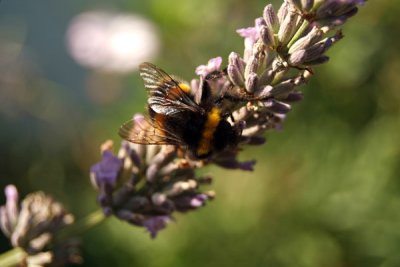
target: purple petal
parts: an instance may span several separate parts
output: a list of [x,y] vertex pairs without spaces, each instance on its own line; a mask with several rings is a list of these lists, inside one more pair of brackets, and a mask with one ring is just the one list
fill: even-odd
[[255,160],[240,162],[235,159],[233,160],[220,161],[216,162],[216,164],[224,168],[231,169],[238,169],[246,171],[252,171],[254,170],[254,166],[256,162],[256,160]]
[[190,210],[196,209],[200,207],[204,206],[209,198],[206,194],[201,193],[191,192],[192,193],[187,193],[183,195],[178,196],[173,199],[175,206],[176,210],[180,212],[186,212]]
[[91,172],[95,174],[96,179],[96,183],[97,183],[99,188],[102,188],[104,184],[114,187],[116,183],[118,175],[123,165],[122,160],[112,154],[112,152],[108,150],[103,152],[102,159],[99,163],[96,164],[91,167]]
[[335,1],[343,3],[341,4],[344,5],[360,5],[365,4],[367,0],[332,0]]
[[208,67],[213,70],[219,70],[221,67],[222,62],[222,58],[221,57],[218,57],[210,59],[208,63]]
[[200,76],[205,77],[210,73],[214,71],[218,71],[221,69],[222,59],[221,57],[217,57],[209,60],[207,65],[201,65],[196,68],[195,73]]
[[169,222],[172,220],[170,216],[162,215],[164,216],[157,216],[151,217],[143,222],[143,226],[148,230],[151,236],[151,238],[155,238],[158,232],[166,227],[168,222]]
[[252,42],[255,42],[257,40],[258,36],[258,32],[256,27],[250,27],[246,28],[242,28],[235,31],[240,35],[240,36],[244,38],[248,38],[254,41]]
[[113,213],[112,208],[108,207],[103,207],[103,212],[106,217],[108,217],[112,215]]
[[205,205],[206,201],[208,200],[208,196],[204,194],[199,194],[197,195],[193,198],[192,199],[190,202],[190,204],[193,208],[197,208],[202,206]]
[[[243,57],[243,60],[246,61],[248,60],[252,53],[253,46],[259,37],[259,29],[256,27],[247,27],[249,28],[245,28],[239,29],[236,31],[240,36],[246,38],[244,39],[245,49]],[[256,23],[257,25],[257,20]]]

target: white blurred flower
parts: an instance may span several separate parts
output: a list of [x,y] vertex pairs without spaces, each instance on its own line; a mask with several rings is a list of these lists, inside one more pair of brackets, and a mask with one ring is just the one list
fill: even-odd
[[140,63],[144,61],[150,61],[157,53],[159,49],[159,41],[157,31],[151,22],[143,18],[136,15],[132,15],[115,13],[109,13],[102,11],[91,11],[80,14],[73,19],[70,24],[67,33],[67,43],[70,54],[81,65],[92,68],[116,72],[126,72],[135,70]]

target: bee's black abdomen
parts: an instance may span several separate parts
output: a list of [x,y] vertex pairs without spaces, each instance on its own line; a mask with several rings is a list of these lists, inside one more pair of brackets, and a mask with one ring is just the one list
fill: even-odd
[[206,120],[207,119],[205,115],[194,113],[189,113],[184,116],[185,120],[185,123],[183,128],[182,129],[182,137],[185,142],[188,146],[190,150],[195,150],[197,147],[202,137],[202,134]]
[[239,138],[239,134],[238,133],[230,124],[230,123],[225,120],[221,120],[214,134],[214,148],[216,151],[220,151],[228,147],[228,146],[232,146],[237,144]]

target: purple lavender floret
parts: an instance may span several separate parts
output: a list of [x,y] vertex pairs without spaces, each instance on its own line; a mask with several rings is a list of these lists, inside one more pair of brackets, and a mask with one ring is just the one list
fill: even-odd
[[217,71],[221,70],[222,58],[220,57],[215,57],[217,58],[213,58],[208,61],[207,65],[201,65],[196,68],[195,73],[200,76],[204,78],[209,74],[215,71]]
[[90,170],[92,177],[96,177],[94,182],[98,187],[99,192],[98,201],[103,208],[105,215],[108,216],[112,213],[110,206],[112,205],[113,200],[112,195],[120,173],[122,168],[123,163],[121,159],[113,155],[111,151],[105,150],[102,155],[102,160],[98,163],[92,166]]
[[205,194],[193,192],[186,193],[188,194],[178,196],[174,198],[173,199],[174,204],[176,209],[181,212],[185,212],[187,211],[196,209],[205,205],[206,203],[210,198],[210,197]]
[[242,37],[246,39],[246,38],[252,41],[253,44],[259,38],[259,34],[256,28],[257,27],[249,27],[245,28],[242,28],[235,31]]
[[117,181],[118,175],[121,170],[123,164],[122,160],[112,154],[112,152],[108,150],[107,150],[103,152],[102,159],[99,163],[96,164],[91,167],[90,171],[95,174],[97,184],[107,185],[109,187],[114,187]]
[[171,217],[167,216],[153,216],[155,217],[151,217],[143,222],[143,226],[149,231],[151,238],[155,238],[158,232],[166,227],[168,223],[172,220]]

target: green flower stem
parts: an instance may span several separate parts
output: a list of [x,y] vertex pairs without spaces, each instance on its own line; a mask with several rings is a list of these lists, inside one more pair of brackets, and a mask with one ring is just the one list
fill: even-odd
[[14,248],[1,254],[0,255],[0,266],[5,267],[15,266],[21,263],[23,260],[27,255],[25,251],[21,248],[18,247]]
[[309,21],[305,20],[304,20],[302,24],[299,29],[298,29],[296,33],[292,38],[290,42],[288,43],[287,47],[290,48],[302,35],[304,31],[309,25]]
[[315,1],[314,5],[310,11],[312,13],[316,12],[322,4],[324,2],[322,1]]
[[104,214],[102,210],[98,210],[91,213],[82,219],[61,230],[57,233],[56,238],[57,241],[61,241],[66,239],[69,237],[78,236],[102,222],[105,218]]
[[[91,213],[82,219],[78,221],[71,225],[64,228],[57,233],[54,242],[59,242],[73,236],[78,236],[81,234],[97,225],[103,221],[104,221],[105,217],[101,209]],[[0,267],[8,267],[15,266],[21,263],[28,254],[20,247],[17,247],[10,250],[0,254]]]

